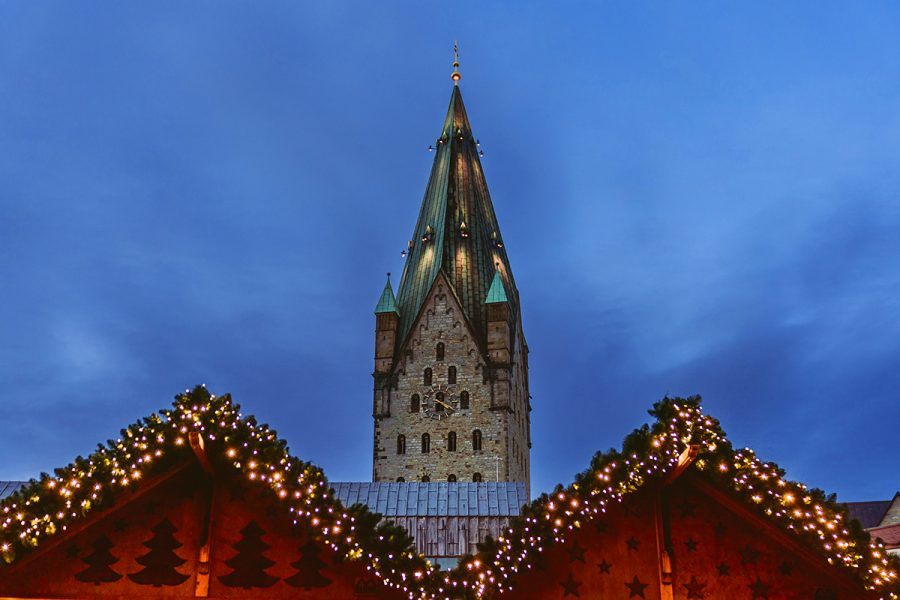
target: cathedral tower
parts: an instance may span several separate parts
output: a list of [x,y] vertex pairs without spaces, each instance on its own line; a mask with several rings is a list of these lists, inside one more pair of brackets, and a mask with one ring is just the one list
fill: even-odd
[[396,297],[389,278],[377,305],[374,386],[374,481],[530,481],[530,431],[527,348],[523,334],[518,293],[479,158],[479,143],[473,135],[458,85],[460,77],[456,61],[452,77],[454,85],[440,136],[433,145],[435,156]]

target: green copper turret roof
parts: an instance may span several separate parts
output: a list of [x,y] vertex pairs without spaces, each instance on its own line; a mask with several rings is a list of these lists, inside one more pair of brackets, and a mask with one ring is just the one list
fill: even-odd
[[438,274],[442,272],[453,287],[467,317],[482,345],[486,339],[486,307],[484,302],[496,270],[500,272],[509,296],[511,322],[518,317],[518,295],[479,157],[478,143],[473,135],[458,85],[454,85],[448,110],[438,139],[434,145],[435,157],[411,242],[411,246],[398,290],[397,301],[401,316],[399,327],[398,350],[404,343]]
[[399,315],[399,313],[390,281],[390,274],[388,274],[388,278],[375,310],[375,314],[390,313],[394,313]]
[[504,303],[509,302],[503,282],[499,270],[495,274],[487,295],[485,300],[485,304]]

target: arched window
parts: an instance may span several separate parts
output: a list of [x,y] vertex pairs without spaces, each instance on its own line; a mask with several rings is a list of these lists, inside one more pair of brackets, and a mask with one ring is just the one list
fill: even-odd
[[477,429],[472,432],[472,441],[473,451],[482,451],[482,432]]
[[402,477],[397,477],[396,481],[399,482],[405,482],[405,478],[401,476]]
[[468,391],[461,391],[459,399],[460,410],[469,410],[469,404],[470,399]]
[[427,386],[432,386],[432,368],[425,368],[423,376],[423,384]]
[[430,478],[428,475],[424,475],[421,479],[421,482],[430,482]]
[[455,474],[450,474],[448,477],[448,482],[456,482],[457,480],[457,478]]
[[443,342],[439,342],[436,347],[436,361],[443,361],[445,356],[445,347]]
[[435,395],[435,403],[434,410],[437,412],[444,412],[445,408],[445,403],[444,396],[443,392],[437,392]]
[[397,436],[397,455],[401,455],[406,453],[406,439],[404,435],[401,434]]
[[430,435],[427,433],[423,433],[421,439],[421,453],[430,453]]
[[457,447],[457,437],[456,432],[452,431],[448,433],[447,444],[447,451],[456,451]]
[[448,369],[448,384],[456,384],[457,378],[457,370],[455,366],[450,366]]
[[417,413],[420,411],[420,398],[418,394],[414,394],[411,398],[410,405],[410,412]]
[[483,480],[481,473],[477,472],[476,471],[473,475],[473,482],[482,482]]

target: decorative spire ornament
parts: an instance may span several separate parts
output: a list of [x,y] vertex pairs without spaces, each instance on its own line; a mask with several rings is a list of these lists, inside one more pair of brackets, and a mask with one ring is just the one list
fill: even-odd
[[458,85],[458,83],[461,78],[461,74],[459,71],[459,62],[458,43],[456,40],[454,43],[454,61],[453,65],[454,69],[451,75],[451,79],[454,81],[454,85]]

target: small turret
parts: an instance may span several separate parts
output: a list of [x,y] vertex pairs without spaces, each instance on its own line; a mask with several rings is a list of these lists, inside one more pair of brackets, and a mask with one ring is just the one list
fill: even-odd
[[375,310],[376,322],[375,369],[376,374],[381,373],[387,374],[391,371],[396,344],[397,332],[400,315],[390,281],[390,273],[388,273],[386,283]]
[[494,276],[485,301],[487,309],[487,344],[488,356],[494,366],[508,366],[510,362],[511,350],[510,345],[509,302],[499,267]]

